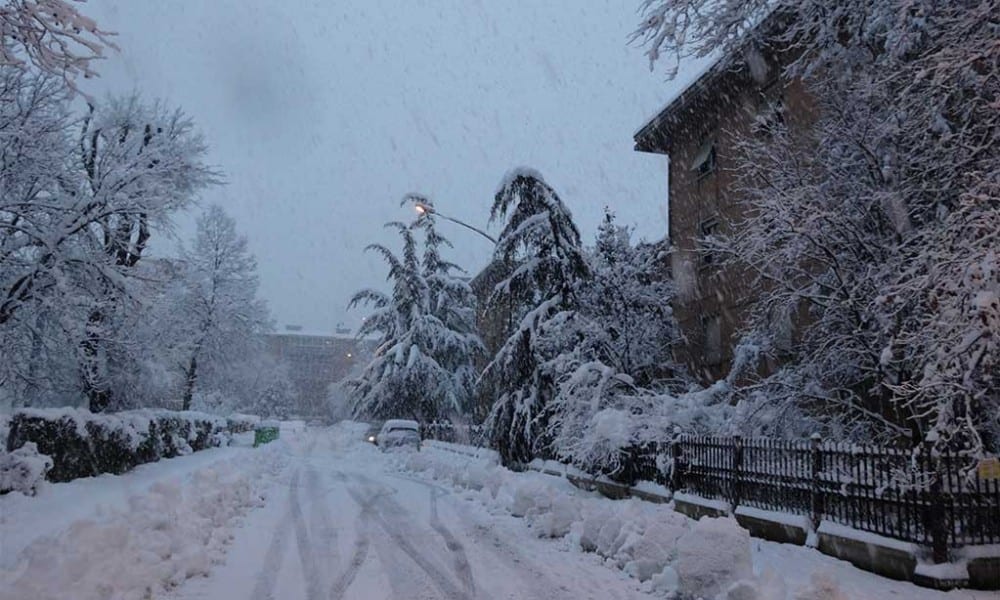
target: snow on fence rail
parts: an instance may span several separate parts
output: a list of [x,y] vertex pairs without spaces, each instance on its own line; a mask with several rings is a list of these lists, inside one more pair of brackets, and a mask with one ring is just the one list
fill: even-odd
[[[1000,543],[1000,479],[978,471],[967,457],[947,450],[937,451],[925,446],[909,449],[826,442],[817,437],[809,440],[697,436],[680,435],[675,439],[626,450],[618,472],[606,474],[629,486],[640,480],[656,482],[675,492],[684,492],[727,502],[733,509],[742,506],[806,516],[816,528],[823,519],[891,538],[931,547],[937,560],[947,556],[948,548]],[[425,429],[425,437],[450,441],[464,437],[483,447],[488,444],[481,427],[432,424]]]
[[673,441],[631,451],[632,468],[637,478],[658,481],[675,490],[727,501],[732,507],[747,506],[808,516],[815,527],[824,519],[888,537],[933,547],[935,556],[946,556],[948,548],[1000,542],[1000,480],[981,476],[966,457],[948,450],[936,451],[925,445],[912,449],[888,448],[871,445],[823,442],[819,437],[802,441],[733,437],[679,436]]

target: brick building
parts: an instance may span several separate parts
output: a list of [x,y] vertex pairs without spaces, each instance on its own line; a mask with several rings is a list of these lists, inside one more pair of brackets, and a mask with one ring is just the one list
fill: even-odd
[[334,334],[322,332],[308,332],[297,326],[286,326],[285,330],[265,335],[268,351],[288,367],[290,378],[300,397],[300,410],[304,416],[324,417],[328,414],[327,399],[329,386],[346,378],[357,368],[363,368],[369,359],[372,351],[371,344],[352,335],[349,329],[338,328]]
[[755,292],[753,275],[739,268],[722,268],[703,242],[705,237],[728,232],[731,224],[740,220],[743,209],[734,197],[732,168],[737,157],[734,139],[750,133],[752,124],[759,118],[779,119],[793,131],[809,121],[812,109],[810,100],[800,80],[787,81],[781,75],[782,55],[774,50],[748,45],[740,58],[722,57],[672,100],[634,135],[635,150],[667,155],[669,217],[667,234],[672,247],[670,268],[679,291],[674,310],[685,340],[677,350],[677,358],[688,365],[693,373],[707,383],[727,374],[733,361],[733,348]]

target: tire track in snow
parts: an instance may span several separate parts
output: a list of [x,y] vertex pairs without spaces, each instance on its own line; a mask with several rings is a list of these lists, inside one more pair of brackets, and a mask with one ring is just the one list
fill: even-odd
[[[405,514],[405,510],[397,502],[387,501],[386,492],[377,492],[366,501],[357,491],[348,486],[348,492],[352,499],[363,508],[368,504],[373,508],[372,513],[381,529],[389,536],[399,550],[409,557],[424,573],[435,587],[447,598],[457,600],[471,600],[471,596],[454,584],[450,577],[442,571],[415,548],[398,522],[392,522],[386,515],[388,507],[396,515]],[[371,486],[371,480],[357,473],[358,478]]]
[[353,582],[358,572],[367,559],[369,551],[370,541],[369,535],[371,507],[367,505],[359,505],[361,511],[358,517],[357,537],[355,540],[350,560],[331,586],[329,595],[332,600],[342,599]]
[[[251,596],[251,600],[274,600],[274,592],[278,576],[283,560],[288,540],[288,536],[291,530],[289,526],[292,520],[291,502],[289,509],[277,523],[267,550]],[[300,472],[296,471],[291,478],[290,487],[290,494],[298,485]]]
[[438,497],[443,493],[439,490],[432,488],[429,490],[430,496],[430,526],[444,539],[446,546],[453,554],[454,565],[455,571],[465,588],[467,596],[471,598],[476,597],[476,583],[463,545],[457,539],[443,524],[440,520],[438,512]]
[[332,525],[327,506],[326,492],[321,485],[320,474],[314,466],[308,466],[306,474],[306,491],[311,502],[310,513],[310,531],[314,533],[311,544],[313,565],[317,568],[317,575],[319,579],[318,591],[327,587],[329,580],[322,575],[335,572],[340,562],[338,547],[338,537],[336,528]]
[[[514,540],[502,539],[496,531],[476,521],[461,504],[452,504],[452,511],[459,520],[470,538],[478,540],[473,547],[478,551],[486,551],[497,559],[514,575],[525,584],[526,592],[530,594],[522,597],[541,600],[566,599],[572,598],[567,587],[554,581],[548,574],[534,567],[534,561],[521,554]],[[449,490],[435,483],[418,477],[388,472],[390,476],[420,484],[432,491],[437,491],[438,498],[452,494]]]
[[322,588],[321,576],[316,565],[309,538],[309,534],[301,506],[298,481],[291,488],[290,510],[295,531],[298,552],[305,582],[306,600],[319,600]]

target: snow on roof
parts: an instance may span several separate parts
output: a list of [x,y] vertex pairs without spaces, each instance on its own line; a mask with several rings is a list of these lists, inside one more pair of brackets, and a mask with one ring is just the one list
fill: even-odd
[[691,64],[694,68],[685,72],[679,72],[671,82],[679,85],[676,90],[652,117],[646,120],[633,134],[633,138],[637,137],[656,124],[660,117],[665,113],[687,93],[704,79],[722,62],[723,55],[720,51],[706,57],[694,58]]
[[[637,150],[652,151],[640,147],[639,139],[655,130],[659,124],[665,121],[668,115],[683,104],[733,63],[727,59],[734,55],[724,53],[721,49],[717,49],[705,57],[693,57],[692,68],[689,73],[678,73],[673,82],[683,82],[683,86],[678,89],[654,116],[647,120],[633,135]],[[748,28],[740,45],[750,44],[755,37],[761,34],[768,34],[783,28],[786,14],[778,11],[776,5],[765,6],[759,15],[752,17],[754,24]]]

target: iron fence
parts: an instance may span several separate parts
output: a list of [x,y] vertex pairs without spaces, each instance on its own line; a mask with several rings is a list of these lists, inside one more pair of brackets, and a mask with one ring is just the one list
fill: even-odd
[[489,444],[486,429],[481,425],[456,424],[451,422],[433,422],[421,424],[421,438],[470,445],[478,447],[487,447]]
[[[980,469],[965,456],[948,450],[937,451],[928,445],[910,449],[880,447],[873,445],[825,442],[818,437],[805,440],[677,435],[674,439],[623,450],[619,468],[608,476],[630,485],[639,480],[655,481],[675,492],[682,491],[706,498],[726,501],[734,509],[743,506],[807,516],[816,527],[823,519],[887,537],[931,547],[937,559],[947,555],[949,547],[1000,543],[1000,465],[991,465],[994,469]],[[426,426],[425,437],[480,446],[489,445],[483,427],[435,423]]]
[[801,442],[759,438],[680,436],[670,444],[670,461],[658,478],[675,491],[688,491],[703,497],[727,501],[734,509],[741,505],[808,516],[816,526],[823,519],[895,539],[931,546],[936,557],[947,556],[948,547],[1000,543],[1000,474],[987,472],[966,456],[947,450],[937,450],[928,445],[910,449],[888,448],[871,445],[822,442],[818,437]]

